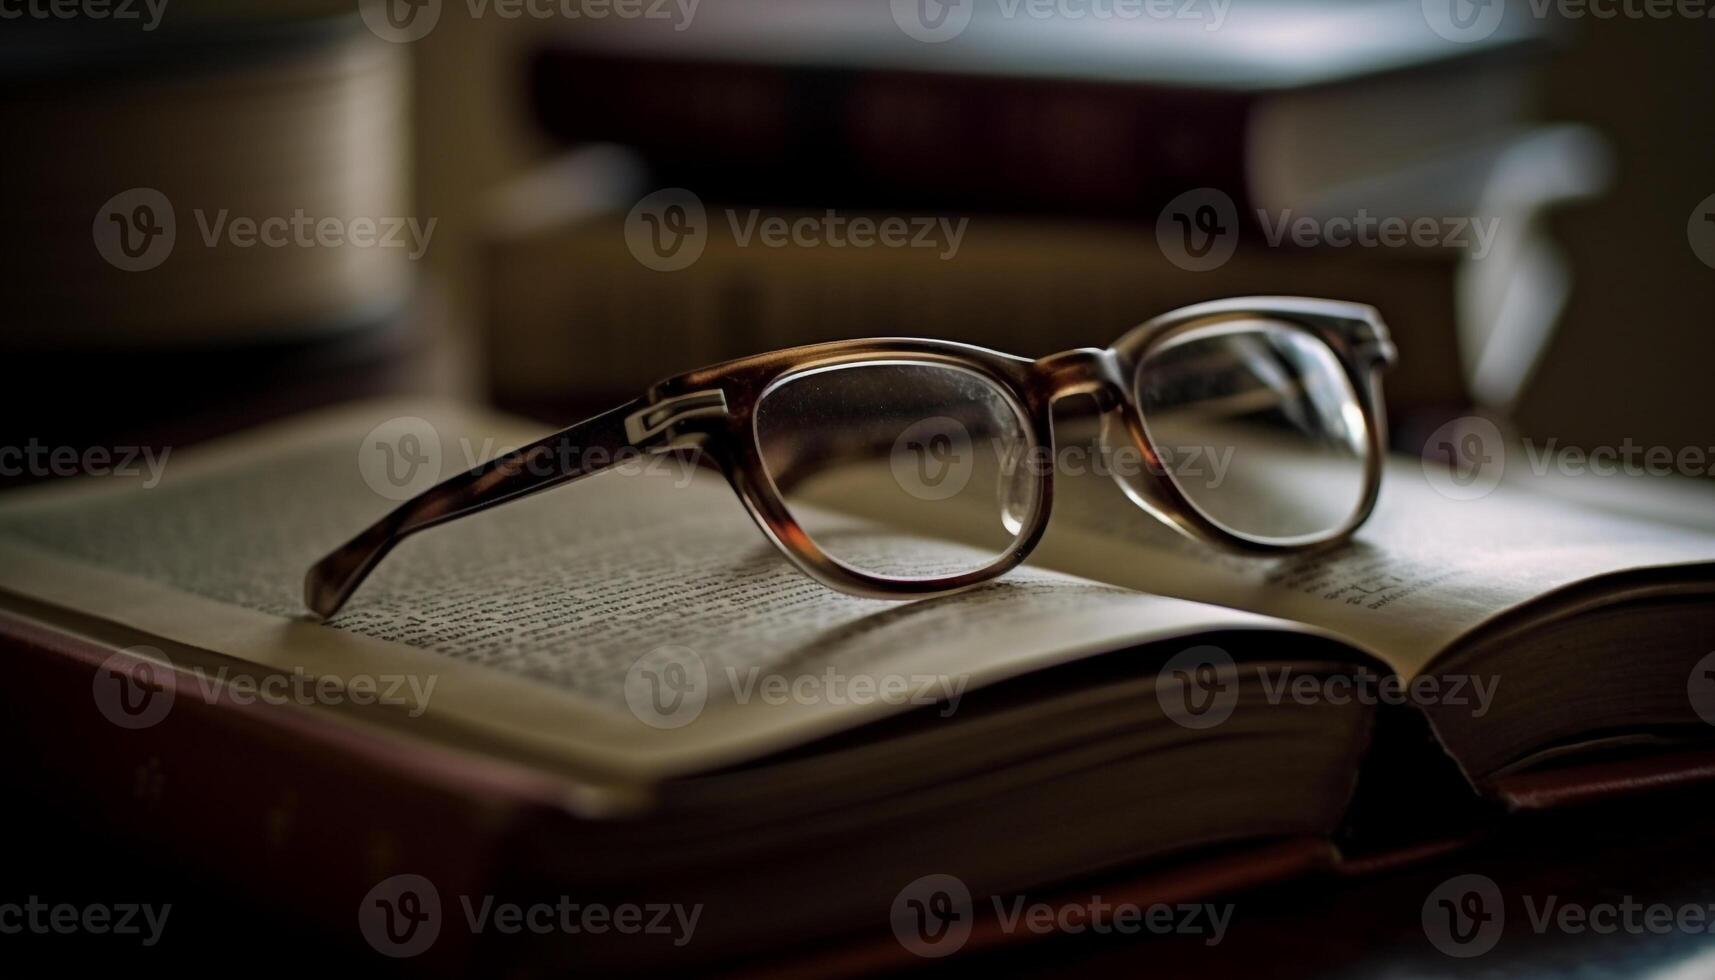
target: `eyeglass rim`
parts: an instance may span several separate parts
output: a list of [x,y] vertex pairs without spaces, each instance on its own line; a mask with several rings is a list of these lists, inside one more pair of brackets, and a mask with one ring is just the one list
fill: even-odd
[[1378,311],[1362,304],[1294,297],[1248,297],[1205,303],[1172,311],[1132,328],[1106,349],[1080,348],[1033,360],[959,342],[902,337],[866,338],[788,348],[729,361],[666,379],[650,389],[643,403],[654,404],[716,387],[723,393],[726,412],[686,421],[684,433],[712,455],[760,531],[801,571],[829,588],[873,598],[927,597],[959,591],[997,578],[1021,564],[1040,542],[1052,514],[1054,484],[1051,467],[1038,468],[1032,505],[1009,549],[981,568],[939,578],[900,578],[863,571],[828,554],[796,520],[764,463],[756,431],[756,409],[768,394],[790,379],[833,366],[903,360],[962,368],[990,383],[1020,416],[1031,454],[1055,451],[1051,405],[1070,394],[1093,393],[1113,400],[1103,408],[1119,412],[1133,441],[1151,459],[1159,452],[1143,423],[1131,384],[1138,366],[1156,346],[1226,320],[1262,320],[1309,333],[1334,351],[1364,418],[1367,436],[1361,502],[1344,523],[1326,532],[1285,539],[1267,539],[1234,531],[1211,518],[1169,477],[1146,467],[1141,499],[1126,486],[1127,495],[1143,509],[1189,537],[1227,549],[1254,554],[1280,554],[1331,545],[1349,538],[1371,515],[1378,496],[1385,449],[1385,417],[1380,394],[1380,374],[1396,357]]
[[[882,598],[895,595],[888,584],[931,585],[926,591],[910,590],[909,595],[930,595],[954,591],[996,578],[1023,561],[1047,527],[1049,506],[1043,495],[1051,490],[1051,481],[1038,477],[1030,505],[1012,542],[992,562],[957,575],[925,578],[906,578],[869,573],[827,552],[799,523],[762,454],[759,409],[771,394],[794,380],[828,370],[871,365],[924,364],[967,373],[986,383],[1009,406],[1020,425],[1025,442],[1023,459],[1035,459],[1046,436],[1051,439],[1051,426],[1044,431],[1015,391],[995,377],[962,360],[919,353],[915,355],[860,357],[785,371],[766,386],[750,405],[749,441],[756,449],[755,472],[778,509],[761,500],[756,507],[744,493],[739,493],[748,511],[764,532],[805,574],[843,591],[880,587]],[[832,565],[841,575],[841,582],[823,581]],[[1018,555],[1020,541],[1029,538],[1031,545]],[[800,550],[787,542],[803,542]]]

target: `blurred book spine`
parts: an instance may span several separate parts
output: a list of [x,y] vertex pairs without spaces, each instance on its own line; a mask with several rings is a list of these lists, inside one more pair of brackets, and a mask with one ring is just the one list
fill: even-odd
[[[483,241],[480,257],[490,388],[499,404],[552,419],[596,409],[675,372],[763,350],[848,337],[910,335],[959,340],[1032,356],[1107,343],[1146,318],[1185,303],[1244,293],[1333,296],[1380,306],[1413,370],[1389,381],[1389,395],[1399,404],[1449,403],[1463,398],[1452,333],[1458,254],[1440,251],[1382,256],[1373,251],[1240,248],[1219,269],[1193,274],[1172,265],[1149,228],[1018,217],[981,216],[947,220],[962,232],[926,248],[836,247],[829,243],[768,245],[743,228],[776,219],[820,221],[826,213],[708,204],[702,253],[686,268],[662,272],[640,260],[627,236],[627,210],[636,199],[619,180],[603,181],[612,201],[573,178],[578,168],[560,163],[549,169],[570,204],[557,203],[540,178],[528,179],[513,194],[537,205],[532,221],[497,221]],[[854,212],[846,220],[898,216]]]

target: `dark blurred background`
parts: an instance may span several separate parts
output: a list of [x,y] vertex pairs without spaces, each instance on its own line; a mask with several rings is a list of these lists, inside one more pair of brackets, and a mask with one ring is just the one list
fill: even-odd
[[[319,405],[377,395],[456,397],[565,424],[663,376],[733,355],[839,337],[898,334],[956,338],[1027,355],[1108,343],[1130,326],[1183,303],[1245,293],[1288,293],[1371,302],[1393,328],[1402,360],[1387,382],[1395,449],[1413,453],[1453,444],[1480,418],[1535,446],[1665,448],[1685,485],[1714,468],[1715,220],[1714,4],[1471,0],[485,0],[0,2],[0,167],[9,201],[0,249],[0,447],[179,446]],[[11,838],[29,845],[10,879],[22,889],[148,890],[183,869],[118,849],[100,831],[32,800]],[[291,925],[269,899],[189,886],[182,955],[298,974],[327,964],[324,948],[296,938],[258,958],[245,929]],[[1371,899],[1290,894],[1255,949],[1299,943],[1303,977],[1328,934],[1299,926],[1359,919],[1351,935],[1416,933]],[[1702,837],[1680,831],[1649,867],[1701,877]],[[0,464],[0,486],[54,475],[11,458]],[[1709,494],[1650,504],[1715,520]],[[1653,814],[1610,826],[1614,840],[1649,839]],[[1559,858],[1527,828],[1495,849],[1537,844],[1544,869]],[[1054,947],[1019,966],[1049,976],[1062,953]]]
[[1005,0],[778,0],[408,0],[232,4],[134,0],[126,17],[27,5],[0,26],[10,217],[0,269],[7,318],[6,443],[188,442],[314,404],[394,391],[476,398],[561,423],[669,373],[745,352],[843,336],[911,334],[957,338],[1029,355],[1108,342],[1129,326],[1183,302],[1242,293],[1294,293],[1372,302],[1394,328],[1403,360],[1388,383],[1397,447],[1414,452],[1449,418],[1492,416],[1512,435],[1573,445],[1707,446],[1712,412],[1706,390],[1715,274],[1715,120],[1708,103],[1713,31],[1682,6],[1395,0],[1324,2]]

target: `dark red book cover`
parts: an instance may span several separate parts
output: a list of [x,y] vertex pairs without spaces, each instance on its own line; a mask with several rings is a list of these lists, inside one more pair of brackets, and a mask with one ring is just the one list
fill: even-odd
[[1208,185],[1243,195],[1248,93],[1169,89],[1093,81],[898,71],[871,72],[831,67],[645,58],[551,47],[535,55],[528,74],[532,112],[551,136],[566,143],[613,142],[638,150],[649,164],[656,185],[686,187],[703,196],[787,206],[951,209],[1016,213],[1071,213],[1100,218],[1148,217],[1177,193]]

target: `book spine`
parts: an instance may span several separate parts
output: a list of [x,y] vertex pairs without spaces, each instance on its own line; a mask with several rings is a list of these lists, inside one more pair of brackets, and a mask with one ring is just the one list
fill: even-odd
[[[90,830],[138,845],[203,880],[255,897],[360,952],[399,955],[364,906],[398,899],[403,876],[420,876],[434,885],[443,922],[457,916],[456,896],[490,893],[515,828],[530,811],[527,791],[432,750],[329,721],[297,706],[237,702],[228,691],[207,698],[192,680],[175,681],[169,707],[147,725],[132,728],[112,721],[113,702],[98,694],[101,684],[117,682],[109,649],[8,614],[0,615],[0,638],[12,670],[3,709],[33,748],[19,775],[30,795],[85,815],[98,815]],[[414,960],[436,972],[458,970],[470,960],[473,937],[463,930],[443,927]]]
[[1160,206],[1184,190],[1211,185],[1246,201],[1245,150],[1251,95],[1071,80],[874,71],[642,58],[565,48],[547,48],[533,59],[529,72],[532,112],[550,136],[566,143],[615,142],[637,149],[648,162],[659,186],[683,186],[706,198],[784,205],[855,208],[938,207],[972,211],[1153,219]]

